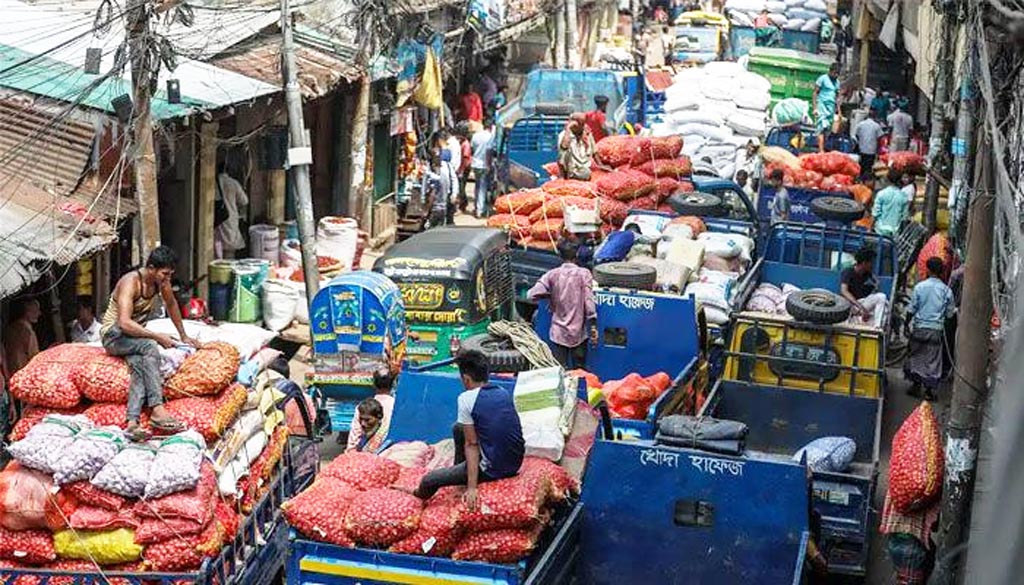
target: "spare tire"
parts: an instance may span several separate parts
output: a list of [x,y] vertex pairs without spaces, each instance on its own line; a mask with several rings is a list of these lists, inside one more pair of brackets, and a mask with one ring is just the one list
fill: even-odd
[[524,355],[515,348],[510,339],[493,335],[488,333],[483,333],[468,337],[462,340],[460,353],[464,351],[478,351],[485,355],[491,372],[508,373],[514,373],[529,370],[531,365]]
[[657,281],[657,272],[654,267],[644,264],[625,262],[613,262],[595,266],[593,270],[595,279],[598,285],[608,287],[618,287],[632,289],[651,289]]
[[860,202],[850,198],[834,196],[825,196],[812,199],[809,205],[811,212],[822,219],[843,222],[851,222],[856,221],[862,218],[865,212],[865,206]]
[[791,293],[786,300],[786,310],[795,320],[821,324],[834,324],[842,322],[849,318],[851,310],[850,302],[841,296],[824,289],[810,289]]
[[725,211],[723,201],[719,196],[700,192],[692,192],[688,193],[678,193],[670,196],[667,201],[670,207],[677,213],[681,215],[694,216],[717,217],[723,215]]

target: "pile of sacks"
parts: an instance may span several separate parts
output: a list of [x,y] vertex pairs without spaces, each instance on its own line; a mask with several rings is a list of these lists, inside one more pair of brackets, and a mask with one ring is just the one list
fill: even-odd
[[828,3],[824,0],[727,0],[725,7],[727,16],[734,25],[745,26],[753,26],[755,20],[763,10],[768,10],[768,16],[772,23],[783,29],[810,32],[815,32],[819,30],[822,22],[829,18],[828,11]]
[[666,89],[665,113],[662,122],[652,125],[651,130],[655,136],[682,135],[684,142],[683,153],[693,159],[695,167],[703,168],[710,166],[719,177],[730,179],[735,175],[738,159],[745,156],[743,149],[750,142],[760,143],[766,132],[771,83],[760,75],[747,71],[736,62],[712,62],[703,67],[685,69],[676,75],[671,86]]
[[[129,375],[123,360],[105,355],[102,349],[73,344],[60,345],[38,354],[12,381],[12,391],[28,404],[12,432],[9,451],[14,459],[0,474],[0,568],[43,567],[58,570],[96,570],[93,561],[105,568],[134,572],[194,570],[238,535],[240,521],[269,490],[279,468],[290,432],[269,388],[250,389],[238,382],[241,361],[237,347],[216,341],[172,363],[164,382],[165,407],[190,429],[176,435],[133,444],[124,434]],[[254,375],[262,366],[249,363],[246,371]],[[147,428],[146,414],[139,421]],[[253,360],[265,362],[258,354]]]
[[861,172],[860,166],[851,155],[835,151],[820,153],[808,153],[797,156],[780,147],[761,147],[759,154],[764,162],[764,177],[768,177],[773,170],[780,169],[784,172],[783,186],[833,192],[851,192]]
[[462,499],[464,488],[450,487],[442,489],[426,502],[410,495],[428,469],[423,467],[407,467],[389,458],[387,452],[380,456],[362,452],[347,452],[323,467],[316,480],[308,489],[282,505],[285,518],[304,537],[341,546],[375,548],[400,553],[494,563],[515,563],[528,556],[551,517],[552,511],[579,490],[578,482],[557,464],[541,458],[527,457],[518,475],[512,478],[483,483],[478,487],[478,506],[471,510]]
[[488,226],[503,229],[516,241],[522,245],[540,249],[553,249],[565,226],[565,210],[570,207],[598,211],[605,234],[618,229],[631,210],[653,210],[673,212],[666,200],[673,194],[691,192],[695,189],[689,179],[692,169],[689,157],[681,154],[684,149],[684,140],[681,136],[650,137],[616,136],[608,136],[597,143],[595,160],[590,180],[586,181],[559,178],[557,164],[545,166],[553,178],[539,188],[523,190],[498,197],[494,204],[494,215],[488,219]]
[[47,415],[20,440],[10,444],[9,451],[14,459],[0,474],[4,497],[0,505],[0,556],[9,568],[26,566],[61,569],[70,561],[90,562],[83,570],[95,570],[95,564],[112,570],[173,572],[199,569],[204,559],[215,556],[238,530],[239,514],[217,496],[214,470],[204,459],[206,442],[195,430],[144,443],[130,443],[121,429],[111,426],[97,426],[84,416]]

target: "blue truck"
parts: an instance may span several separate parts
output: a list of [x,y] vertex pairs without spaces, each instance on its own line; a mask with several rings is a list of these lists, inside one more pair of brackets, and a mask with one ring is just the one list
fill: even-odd
[[[465,561],[397,553],[365,548],[348,548],[304,539],[292,532],[289,547],[289,555],[285,572],[288,585],[310,584],[325,585],[389,584],[518,585],[557,585],[569,582],[578,562],[578,541],[582,510],[576,500],[559,509],[540,539],[533,555],[524,561],[507,565]],[[464,389],[458,375],[450,371],[451,359],[420,366],[405,365],[398,379],[393,416],[385,445],[403,441],[436,442],[451,437],[451,425],[456,417],[457,397]],[[491,382],[511,389],[515,380],[506,376],[493,376]],[[586,396],[583,388],[580,397]]]
[[821,410],[819,425],[831,424],[836,416],[849,427],[844,435],[853,438],[858,446],[856,463],[847,474],[814,474],[814,507],[821,516],[821,547],[834,573],[861,575],[866,571],[869,533],[874,523],[870,506],[876,482],[885,382],[886,331],[889,318],[888,309],[880,328],[796,321],[783,316],[749,312],[745,308],[758,284],[767,282],[780,286],[786,282],[802,289],[817,288],[839,293],[840,270],[865,243],[878,251],[873,271],[880,291],[887,295],[891,304],[898,280],[897,253],[892,239],[858,230],[784,222],[773,227],[766,237],[762,257],[741,283],[735,299],[729,346],[723,378],[731,384],[776,388],[783,399],[770,412],[790,414],[802,410],[819,411],[821,403],[846,405],[847,410],[837,407],[835,416]]
[[575,112],[585,112],[594,109],[594,96],[601,95],[608,97],[608,125],[617,130],[625,120],[626,104],[622,83],[617,72],[602,70],[581,70],[537,69],[527,75],[522,94],[500,110],[497,115],[496,158],[494,187],[497,193],[506,193],[517,189],[537,187],[549,178],[542,165],[556,161],[558,135],[564,128],[569,115]]

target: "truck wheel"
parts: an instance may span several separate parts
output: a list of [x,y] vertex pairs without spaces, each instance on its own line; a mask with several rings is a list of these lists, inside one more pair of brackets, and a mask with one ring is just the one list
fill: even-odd
[[667,201],[674,211],[680,215],[714,217],[718,217],[724,214],[724,207],[722,199],[718,196],[706,193],[696,192],[682,193],[671,195]]
[[515,348],[510,339],[483,333],[464,338],[461,343],[461,351],[467,351],[474,350],[482,353],[487,357],[489,368],[492,372],[513,373],[529,370],[531,365],[524,355]]
[[851,305],[844,297],[823,289],[810,289],[791,293],[786,300],[786,310],[795,320],[821,324],[834,324],[842,322],[848,319],[851,311]]
[[618,287],[630,289],[651,289],[657,281],[657,273],[655,267],[644,264],[625,262],[614,262],[596,265],[593,270],[595,279],[598,285],[608,287]]
[[850,198],[831,196],[814,198],[810,203],[810,211],[822,219],[843,222],[851,222],[859,220],[863,217],[865,210],[864,205],[858,201]]

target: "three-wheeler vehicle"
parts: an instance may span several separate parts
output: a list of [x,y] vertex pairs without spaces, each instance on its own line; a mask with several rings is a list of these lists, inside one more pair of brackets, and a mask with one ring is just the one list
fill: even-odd
[[491,322],[512,318],[514,310],[512,266],[506,235],[500,230],[489,228],[463,227],[442,227],[429,230],[395,245],[376,261],[374,270],[395,282],[401,292],[410,338],[406,352],[407,359],[415,363],[427,363],[446,359],[457,352],[463,339],[486,331]]
[[374,394],[372,382],[374,372],[381,369],[397,372],[405,356],[407,331],[401,291],[393,282],[383,275],[363,270],[340,275],[327,283],[314,297],[310,311],[310,325],[313,355],[312,368],[306,375],[306,384],[319,403],[318,407],[329,412],[330,430],[342,433],[348,432],[356,406],[361,400]]

